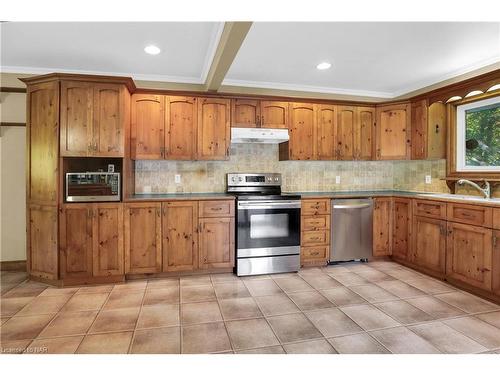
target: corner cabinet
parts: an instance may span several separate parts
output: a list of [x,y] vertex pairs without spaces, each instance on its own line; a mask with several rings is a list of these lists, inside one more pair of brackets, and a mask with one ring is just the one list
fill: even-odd
[[425,159],[441,159],[446,158],[446,104],[436,102],[428,107],[427,100],[421,100],[411,103],[411,127],[412,131],[411,138],[411,142],[412,146],[411,155],[412,160]]
[[411,155],[411,104],[404,104],[390,105],[377,107],[376,112],[377,115],[375,140],[376,144],[376,160],[387,160],[410,159]]

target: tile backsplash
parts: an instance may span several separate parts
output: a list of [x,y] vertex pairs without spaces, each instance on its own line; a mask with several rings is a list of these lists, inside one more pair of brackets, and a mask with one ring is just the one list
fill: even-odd
[[[246,144],[238,144],[231,147],[230,161],[136,161],[136,193],[185,193],[208,192],[224,192],[226,173],[237,172],[276,172],[282,174],[283,181],[282,190],[289,192],[308,192],[358,190],[399,190],[449,192],[446,184],[438,179],[445,177],[445,160],[426,161],[278,161],[278,145]],[[432,184],[425,184],[425,175],[432,175]],[[181,183],[175,183],[175,174],[181,175]],[[336,176],[340,176],[340,183],[336,185]]]

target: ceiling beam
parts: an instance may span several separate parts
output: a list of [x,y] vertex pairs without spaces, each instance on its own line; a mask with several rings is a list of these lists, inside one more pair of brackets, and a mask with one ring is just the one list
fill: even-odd
[[226,22],[215,54],[205,82],[205,91],[217,91],[220,87],[246,36],[253,22]]

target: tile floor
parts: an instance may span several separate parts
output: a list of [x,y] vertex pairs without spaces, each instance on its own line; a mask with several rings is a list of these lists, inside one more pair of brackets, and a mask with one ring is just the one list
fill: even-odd
[[1,272],[1,309],[0,344],[2,353],[287,353],[500,353],[500,306],[458,290],[446,284],[392,262],[373,262],[366,264],[352,264],[304,269],[297,274],[286,274],[241,278],[228,274],[134,281],[123,284],[59,289],[28,281],[24,273]]

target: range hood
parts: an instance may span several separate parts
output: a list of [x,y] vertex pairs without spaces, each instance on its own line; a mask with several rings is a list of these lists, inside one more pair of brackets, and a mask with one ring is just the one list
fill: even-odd
[[232,127],[231,130],[231,143],[259,143],[276,144],[285,142],[289,140],[288,129],[262,128],[236,128]]

